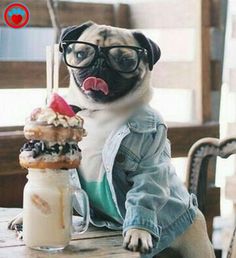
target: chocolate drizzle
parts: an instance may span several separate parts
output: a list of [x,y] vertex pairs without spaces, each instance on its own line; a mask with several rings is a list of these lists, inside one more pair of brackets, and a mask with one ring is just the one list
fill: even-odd
[[54,154],[59,155],[74,154],[81,151],[76,143],[66,143],[62,145],[57,143],[53,145],[49,146],[46,145],[45,142],[36,140],[31,140],[26,143],[23,146],[20,150],[20,152],[27,151],[33,152],[32,153],[32,157],[35,158],[43,154],[56,155]]

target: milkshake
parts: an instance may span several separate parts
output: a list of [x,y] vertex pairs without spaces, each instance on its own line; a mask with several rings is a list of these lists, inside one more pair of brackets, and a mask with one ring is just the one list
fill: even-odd
[[79,205],[81,205],[81,214],[83,217],[82,228],[77,228],[77,233],[82,233],[87,229],[89,221],[89,207],[87,195],[83,190],[74,185],[70,186],[70,169],[74,169],[75,173],[77,173],[75,169],[79,167],[81,159],[81,152],[77,144],[86,134],[83,128],[83,119],[77,116],[74,112],[61,96],[54,93],[48,106],[34,109],[27,120],[24,129],[24,134],[28,142],[21,148],[19,157],[20,165],[28,170],[28,181],[24,189],[23,212],[23,240],[27,246],[35,249],[51,251],[56,250],[60,250],[67,246],[71,239],[72,217],[72,196],[74,195]]
[[71,238],[72,207],[72,193],[70,188],[68,171],[56,170],[51,170],[29,169],[28,182],[25,187],[24,192],[23,230],[23,238],[26,245],[33,248],[44,249],[63,249],[69,242]]

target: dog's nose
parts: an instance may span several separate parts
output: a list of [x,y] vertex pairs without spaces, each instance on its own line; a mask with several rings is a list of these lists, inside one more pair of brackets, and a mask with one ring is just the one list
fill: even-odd
[[94,64],[94,65],[96,68],[105,67],[106,66],[107,68],[107,64],[105,58],[101,57],[97,58],[97,59]]
[[93,66],[94,67],[94,71],[95,70],[99,73],[100,73],[105,70],[109,67],[105,59],[101,57],[102,58],[98,58],[95,62]]

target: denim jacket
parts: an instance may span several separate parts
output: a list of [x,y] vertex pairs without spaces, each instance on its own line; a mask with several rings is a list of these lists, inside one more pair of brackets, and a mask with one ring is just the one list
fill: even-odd
[[91,223],[99,227],[106,227],[117,230],[122,229],[124,234],[128,229],[137,228],[146,230],[152,234],[155,245],[155,252],[157,253],[169,246],[176,237],[185,231],[188,226],[192,223],[196,215],[197,205],[196,197],[188,193],[184,185],[177,176],[171,162],[170,144],[167,138],[167,128],[161,116],[149,106],[143,106],[123,125],[117,130],[111,133],[105,143],[102,154],[103,165],[106,172],[106,176],[115,205],[122,219],[120,223],[107,220],[100,216],[91,208]]

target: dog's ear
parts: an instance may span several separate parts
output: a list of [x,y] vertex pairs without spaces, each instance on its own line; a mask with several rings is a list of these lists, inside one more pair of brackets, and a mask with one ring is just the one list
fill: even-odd
[[140,46],[146,49],[147,51],[148,60],[149,66],[149,68],[150,72],[153,68],[153,65],[160,59],[161,53],[159,46],[157,44],[140,32],[133,32],[133,35],[135,39],[136,39]]
[[89,21],[84,23],[79,26],[70,26],[66,28],[65,29],[61,34],[60,38],[60,42],[59,46],[60,51],[62,52],[61,42],[64,40],[77,40],[79,37],[86,29],[96,23]]

